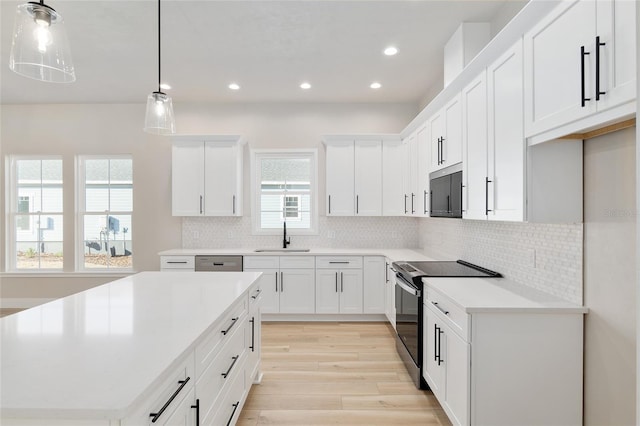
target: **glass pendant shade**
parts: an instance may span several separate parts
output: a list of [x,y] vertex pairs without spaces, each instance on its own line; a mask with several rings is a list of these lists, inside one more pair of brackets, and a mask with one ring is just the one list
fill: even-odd
[[53,9],[43,3],[30,2],[18,6],[17,11],[9,64],[11,70],[23,76],[46,82],[63,83],[70,83],[76,80],[74,68],[62,16]]
[[171,97],[162,92],[153,92],[147,97],[147,102],[144,131],[148,133],[163,135],[175,133],[175,125],[172,101]]

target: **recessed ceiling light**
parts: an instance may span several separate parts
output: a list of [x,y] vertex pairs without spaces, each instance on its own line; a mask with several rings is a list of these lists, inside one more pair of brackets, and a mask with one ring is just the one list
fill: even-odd
[[240,86],[236,83],[233,83],[229,84],[228,88],[232,90],[239,90],[240,88]]
[[166,83],[162,83],[161,85],[160,83],[160,88],[164,90],[170,90],[171,88],[171,86],[170,85]]
[[398,49],[397,48],[393,46],[389,46],[384,50],[384,54],[388,56],[392,56],[397,54],[398,53]]
[[304,89],[307,90],[305,89],[309,89],[311,88],[311,84],[307,82],[304,82],[300,84],[300,88]]
[[371,82],[370,88],[374,89],[378,89],[382,87],[380,83],[378,82],[373,82],[372,84]]

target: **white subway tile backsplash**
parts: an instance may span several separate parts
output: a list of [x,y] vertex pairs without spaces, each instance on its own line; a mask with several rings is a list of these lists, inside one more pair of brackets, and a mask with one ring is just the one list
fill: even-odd
[[578,304],[582,304],[582,256],[583,228],[582,224],[540,224],[509,222],[495,222],[427,218],[419,220],[420,246],[426,253],[437,253],[454,258],[460,258],[499,272],[510,279]]

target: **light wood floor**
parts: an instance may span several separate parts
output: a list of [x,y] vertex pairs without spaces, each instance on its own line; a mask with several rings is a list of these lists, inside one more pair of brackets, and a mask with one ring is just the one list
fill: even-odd
[[450,425],[446,415],[431,392],[416,389],[396,352],[393,331],[386,323],[287,323],[262,323],[262,369],[264,376],[261,385],[253,385],[238,422],[239,426],[258,425],[423,425]]

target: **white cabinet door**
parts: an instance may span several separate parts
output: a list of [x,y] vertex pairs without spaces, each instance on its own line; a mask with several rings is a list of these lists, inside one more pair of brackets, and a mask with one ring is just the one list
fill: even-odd
[[445,374],[445,407],[448,411],[453,424],[464,425],[470,425],[469,413],[470,411],[470,345],[461,338],[446,325],[437,324],[442,327],[440,357],[444,360]]
[[429,217],[430,201],[430,184],[429,177],[431,158],[431,146],[429,136],[429,130],[426,124],[423,127],[419,128],[416,136],[417,144],[416,175],[416,201],[417,205],[416,210],[416,215],[424,217]]
[[326,178],[327,212],[327,216],[353,216],[355,212],[354,187],[354,145],[353,141],[337,141],[326,144]]
[[488,175],[490,180],[488,197],[489,211],[488,216],[489,220],[514,221],[523,221],[525,217],[524,209],[525,203],[525,156],[526,142],[524,138],[523,119],[523,98],[522,45],[520,41],[487,68],[487,79],[489,112],[488,117]]
[[279,269],[261,269],[245,268],[244,271],[253,272],[261,272],[263,273],[260,279],[260,283],[262,302],[261,309],[262,313],[279,313],[280,309],[280,304],[279,300],[280,296],[279,279]]
[[484,71],[478,77],[462,90],[463,118],[463,145],[464,149],[463,178],[464,185],[463,196],[463,219],[486,219],[488,182],[487,173],[487,94],[486,75]]
[[345,269],[340,271],[340,313],[346,313],[350,314],[363,312],[363,277],[361,269]]
[[404,215],[404,205],[403,170],[406,166],[404,154],[405,153],[402,141],[384,141],[382,147],[382,168],[383,216],[400,216]]
[[314,269],[281,269],[280,274],[280,313],[314,313],[315,309],[315,273]]
[[441,344],[446,342],[441,336],[443,332],[440,324],[437,323],[437,315],[431,311],[426,305],[423,311],[424,336],[423,341],[423,376],[434,394],[440,402],[444,401],[445,393],[445,368],[442,354],[446,352],[446,348],[443,348]]
[[405,149],[407,153],[404,177],[404,185],[407,201],[406,214],[409,216],[415,216],[418,212],[418,192],[417,171],[419,162],[418,151],[418,133],[416,130],[408,139]]
[[363,259],[363,313],[386,313],[385,298],[386,285],[385,280],[387,275],[385,259],[383,257],[371,256],[365,256]]
[[599,111],[633,100],[636,96],[636,45],[635,41],[636,21],[636,12],[637,2],[628,0],[597,0],[597,36],[600,42],[605,44],[600,46],[600,79],[599,86],[601,91],[605,92],[596,103]]
[[459,93],[450,101],[444,106],[445,126],[445,132],[441,156],[442,166],[448,166],[462,162],[462,112],[461,97]]
[[171,414],[164,419],[160,418],[158,425],[167,426],[192,426],[196,424],[196,401],[194,397],[195,390],[193,387]]
[[204,214],[204,180],[205,166],[203,152],[203,141],[185,141],[181,142],[174,142],[172,146],[172,216],[198,216]]
[[318,269],[316,272],[316,281],[315,292],[316,296],[315,305],[315,313],[339,313],[340,291],[340,274],[339,270],[325,269]]
[[355,214],[361,216],[382,216],[382,141],[355,140],[354,178],[356,207]]
[[[596,2],[592,0],[573,0],[563,2],[524,36],[525,62],[525,135],[530,136],[575,120],[596,111],[596,106],[594,89],[590,83],[593,79],[592,72],[595,59]],[[584,68],[580,65],[584,59]],[[585,54],[580,53],[583,47]],[[587,97],[589,101],[582,102]]]
[[218,141],[214,142],[205,142],[204,156],[205,160],[205,193],[204,208],[206,216],[234,216],[241,215],[241,203],[240,184],[242,167],[241,162],[241,156],[237,151],[241,149],[235,141],[224,142]]
[[445,121],[443,112],[441,109],[428,120],[428,130],[431,149],[430,148],[431,156],[431,171],[436,171],[443,167],[441,164],[441,140],[444,134],[445,128]]

